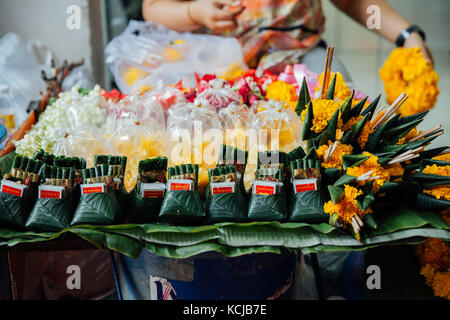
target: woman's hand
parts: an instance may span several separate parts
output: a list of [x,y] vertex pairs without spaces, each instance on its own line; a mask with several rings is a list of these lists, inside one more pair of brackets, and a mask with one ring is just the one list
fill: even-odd
[[215,33],[221,33],[233,30],[237,27],[236,17],[246,8],[240,5],[236,6],[236,1],[230,0],[198,0],[190,3],[189,11],[191,16],[195,23],[209,28]]
[[403,47],[406,48],[419,47],[422,53],[422,54],[427,61],[433,65],[434,65],[434,61],[431,52],[426,44],[418,33],[414,32],[412,33],[411,33],[409,37],[406,39]]

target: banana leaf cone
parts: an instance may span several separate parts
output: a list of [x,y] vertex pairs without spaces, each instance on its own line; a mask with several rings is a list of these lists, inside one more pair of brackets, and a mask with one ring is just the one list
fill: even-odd
[[36,200],[36,195],[35,190],[26,189],[22,197],[3,192],[0,192],[0,227],[3,228],[4,227],[23,230],[25,227],[26,222],[32,210]]
[[430,195],[420,193],[417,194],[417,198],[416,207],[420,210],[427,210],[440,212],[441,211],[450,208],[450,201],[443,199],[438,199]]
[[207,187],[206,213],[207,221],[211,223],[226,222],[243,222],[247,220],[247,215],[248,207],[247,202],[242,192],[239,184],[237,184],[235,192],[231,193],[224,193],[212,195],[210,193],[210,186]]
[[108,193],[100,193],[82,194],[79,202],[74,214],[74,216],[71,222],[71,226],[84,224],[101,225],[112,225],[120,223],[124,215],[116,195],[112,188],[108,188]]
[[160,210],[163,202],[163,198],[144,198],[141,194],[137,184],[134,189],[129,193],[127,199],[128,199],[126,209],[127,207],[127,220],[129,223],[146,224],[154,222],[158,220]]
[[26,228],[33,231],[40,232],[58,232],[70,226],[71,221],[77,205],[76,199],[74,191],[70,191],[61,199],[37,199],[37,200],[26,223]]
[[201,223],[205,217],[205,210],[198,191],[196,190],[177,190],[173,191],[168,191],[166,194],[162,204],[159,216],[162,221],[170,224],[179,225],[191,225]]

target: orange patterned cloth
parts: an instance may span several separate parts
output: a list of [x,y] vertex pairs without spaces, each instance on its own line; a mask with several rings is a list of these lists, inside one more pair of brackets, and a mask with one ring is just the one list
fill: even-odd
[[323,14],[321,0],[241,0],[246,9],[238,18],[238,28],[231,32],[226,33],[227,36],[234,36],[241,42],[246,63],[253,68],[259,65],[263,70],[269,70],[281,64],[297,63],[299,58],[318,44],[324,30],[325,18]]

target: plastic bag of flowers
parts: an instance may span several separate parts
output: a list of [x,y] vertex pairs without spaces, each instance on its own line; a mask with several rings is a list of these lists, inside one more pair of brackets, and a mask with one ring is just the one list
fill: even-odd
[[185,96],[184,92],[178,89],[171,86],[164,85],[162,81],[160,81],[155,88],[145,93],[145,99],[150,103],[156,103],[160,105],[163,109],[166,114],[168,109],[177,104],[182,104],[187,102]]
[[206,208],[208,221],[213,222],[242,222],[246,220],[247,216],[247,207],[246,194],[242,179],[246,161],[246,152],[229,146],[223,145],[222,149],[220,153],[217,167],[208,171],[210,181],[209,190],[207,190],[207,203]]
[[124,186],[129,193],[135,186],[137,180],[139,161],[154,158],[166,154],[166,150],[167,144],[165,130],[165,118],[163,110],[160,104],[156,103],[148,96],[131,95],[125,98],[115,105],[108,119],[105,134],[109,137],[109,141],[119,155],[125,156],[129,159],[126,170],[124,173]]
[[120,179],[126,167],[126,157],[117,157],[109,156],[106,163],[101,160],[97,157],[96,162],[100,164],[92,168],[82,170],[83,183],[80,187],[81,191],[81,197],[78,205],[76,209],[72,220],[71,225],[89,224],[98,225],[110,225],[119,223],[123,217],[123,213],[119,204],[116,194],[120,187]]
[[231,86],[228,81],[212,76],[210,77],[215,77],[204,84],[202,83],[206,80],[201,81],[197,87],[197,95],[194,101],[194,104],[197,105],[209,106],[213,108],[217,111],[219,111],[223,108],[225,108],[232,103],[237,104],[241,104],[242,98],[239,93],[234,90]]
[[1,183],[0,194],[0,226],[18,229],[23,229],[30,213],[36,200],[37,188],[40,182],[39,172],[43,164],[43,161],[31,159],[23,156],[17,155],[14,160],[9,174],[5,174]]
[[292,187],[289,194],[289,221],[296,222],[317,223],[326,222],[328,218],[327,214],[324,212],[323,207],[327,199],[327,195],[322,188],[322,171],[320,161],[313,158],[303,158],[299,159],[290,160],[290,167]]
[[284,182],[286,178],[285,169],[286,163],[286,154],[279,151],[268,151],[258,153],[258,165],[253,184],[250,198],[248,214],[248,219],[252,221],[283,221],[287,218],[288,210],[287,201],[285,191]]
[[127,208],[128,216],[128,222],[133,223],[150,223],[158,220],[160,209],[164,198],[166,187],[166,175],[168,159],[165,157],[156,157],[158,158],[144,160],[139,163],[137,183],[128,196]]
[[38,188],[38,198],[28,219],[26,224],[26,228],[38,232],[57,232],[69,227],[74,212],[77,205],[76,199],[77,197],[74,191],[75,183],[75,167],[58,167],[44,164],[41,169],[40,174],[41,180],[41,184]]
[[201,222],[205,216],[205,210],[199,194],[198,186],[199,166],[196,164],[182,164],[168,169],[168,180],[166,189],[166,193],[160,212],[159,216],[162,221],[172,224],[179,225],[188,225]]
[[222,144],[222,134],[223,136],[222,124],[215,109],[208,105],[196,106],[191,103],[182,105],[178,105],[169,109],[169,115],[167,121],[167,131],[169,135],[171,154],[169,158],[171,167],[183,163],[199,163],[198,187],[201,194],[204,194],[206,187],[209,182],[208,173],[208,169],[214,168],[217,160],[218,153]]
[[417,199],[417,207],[422,210],[442,211],[450,207],[450,154],[448,153],[437,156],[432,159],[425,159],[421,161],[420,171],[411,177],[419,182],[421,192],[419,192]]

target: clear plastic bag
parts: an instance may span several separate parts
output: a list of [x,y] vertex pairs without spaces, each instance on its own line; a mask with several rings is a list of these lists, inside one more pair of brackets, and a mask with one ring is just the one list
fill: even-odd
[[89,70],[86,65],[81,65],[81,66],[74,68],[67,76],[64,80],[62,84],[62,91],[69,91],[72,87],[76,86],[80,88],[90,89],[94,88],[95,84],[96,84],[94,78],[92,74]]
[[109,118],[107,127],[106,134],[110,143],[119,155],[123,156],[127,156],[128,160],[124,179],[125,187],[129,192],[134,188],[137,178],[139,161],[166,155],[167,140],[165,130],[165,120],[163,108],[147,96],[132,95],[125,98],[115,105],[114,109]]
[[196,86],[194,71],[203,74],[210,73],[225,74],[232,68],[246,69],[241,47],[237,39],[208,35],[185,33],[180,33],[149,22],[131,21],[123,33],[112,40],[105,49],[106,63],[111,70],[121,91],[128,94],[134,91],[147,89],[155,86],[160,79],[166,84],[176,84],[181,78],[186,86]]
[[27,115],[26,111],[30,101],[40,99],[40,92],[44,92],[45,85],[41,78],[39,63],[28,49],[27,45],[17,34],[9,33],[0,38],[0,84],[8,87],[13,105],[15,121],[15,126],[19,127],[22,122],[26,119]]
[[240,104],[242,98],[237,92],[233,90],[229,87],[225,87],[221,88],[209,88],[201,92],[196,98],[194,102],[195,105],[207,105],[214,108],[215,110],[219,111],[220,109],[228,107],[231,104]]
[[223,141],[223,133],[222,124],[216,111],[212,106],[204,106],[198,107],[191,103],[175,106],[169,109],[169,115],[167,121],[167,131],[169,134],[170,143],[169,143],[171,151],[169,157],[172,166],[184,163],[191,163],[200,164],[198,185],[201,195],[208,184],[208,169],[215,167],[218,158],[218,154]]
[[159,81],[156,88],[152,90],[145,93],[145,99],[148,100],[148,103],[158,103],[163,108],[165,112],[171,107],[178,104],[184,104],[187,102],[185,96],[183,92],[173,87],[169,86],[165,86],[162,81]]

